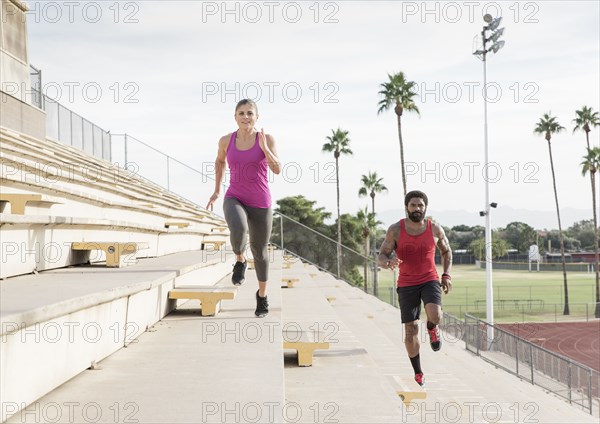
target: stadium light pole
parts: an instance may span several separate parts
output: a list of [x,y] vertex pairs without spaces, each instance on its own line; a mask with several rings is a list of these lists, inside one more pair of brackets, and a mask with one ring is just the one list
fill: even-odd
[[[490,207],[495,207],[497,204],[490,204],[489,197],[489,190],[488,139],[487,97],[487,75],[486,62],[487,54],[491,52],[496,53],[504,46],[504,41],[499,40],[504,31],[504,28],[498,28],[502,19],[501,17],[493,18],[490,14],[486,14],[483,18],[486,24],[481,33],[482,48],[475,51],[473,54],[483,62],[483,75],[484,83],[483,87],[484,99],[484,158],[485,200],[485,210],[480,215],[485,214],[486,275],[486,319],[489,324],[494,325],[494,319],[493,290],[492,277],[492,237],[491,226]],[[493,327],[488,326],[487,333],[489,343],[491,343],[494,337]],[[487,46],[491,43],[490,47]]]

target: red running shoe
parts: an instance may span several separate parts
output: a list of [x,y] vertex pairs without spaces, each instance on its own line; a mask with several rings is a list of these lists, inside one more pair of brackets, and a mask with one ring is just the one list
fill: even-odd
[[424,381],[424,374],[422,373],[417,373],[419,374],[415,374],[415,380],[420,386],[424,386],[425,382]]
[[439,351],[441,347],[441,342],[439,329],[438,325],[436,325],[431,329],[427,330],[429,334],[430,340],[430,344],[433,351]]

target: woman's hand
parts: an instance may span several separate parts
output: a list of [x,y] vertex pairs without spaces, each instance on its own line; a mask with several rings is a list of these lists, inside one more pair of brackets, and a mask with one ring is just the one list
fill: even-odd
[[218,192],[214,192],[211,196],[208,203],[207,204],[206,209],[212,211],[213,211],[213,207],[214,203],[218,198],[219,197],[219,193]]
[[264,131],[264,128],[261,128],[261,132],[259,134],[259,146],[263,151],[266,155],[269,150],[267,143],[267,140],[266,135]]

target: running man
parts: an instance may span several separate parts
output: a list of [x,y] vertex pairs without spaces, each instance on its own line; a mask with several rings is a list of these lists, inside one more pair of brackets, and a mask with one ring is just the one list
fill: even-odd
[[[397,287],[401,317],[405,330],[405,346],[415,374],[415,381],[423,387],[425,381],[420,362],[418,331],[422,300],[427,318],[427,330],[429,334],[431,347],[435,352],[441,349],[441,341],[438,325],[442,316],[442,298],[441,293],[448,294],[452,288],[450,272],[452,261],[452,254],[448,240],[441,226],[425,218],[428,202],[426,194],[420,191],[410,191],[405,197],[405,207],[408,219],[403,219],[389,227],[378,257],[379,267],[393,270],[399,268]],[[436,245],[442,256],[442,266],[443,272],[441,282],[434,262]]]

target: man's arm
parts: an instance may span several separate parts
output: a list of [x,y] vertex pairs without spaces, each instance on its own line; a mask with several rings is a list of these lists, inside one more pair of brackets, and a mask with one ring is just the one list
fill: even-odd
[[442,264],[443,272],[441,282],[445,294],[452,290],[452,286],[450,272],[452,264],[452,251],[448,240],[442,227],[438,224],[433,224],[433,230],[434,236],[438,239],[437,246],[440,251],[442,259]]
[[390,226],[386,234],[386,236],[380,248],[380,252],[378,256],[378,265],[383,268],[388,269],[395,269],[401,262],[397,257],[393,256],[394,252],[396,248],[396,241],[399,235],[400,227],[399,223],[395,223]]

